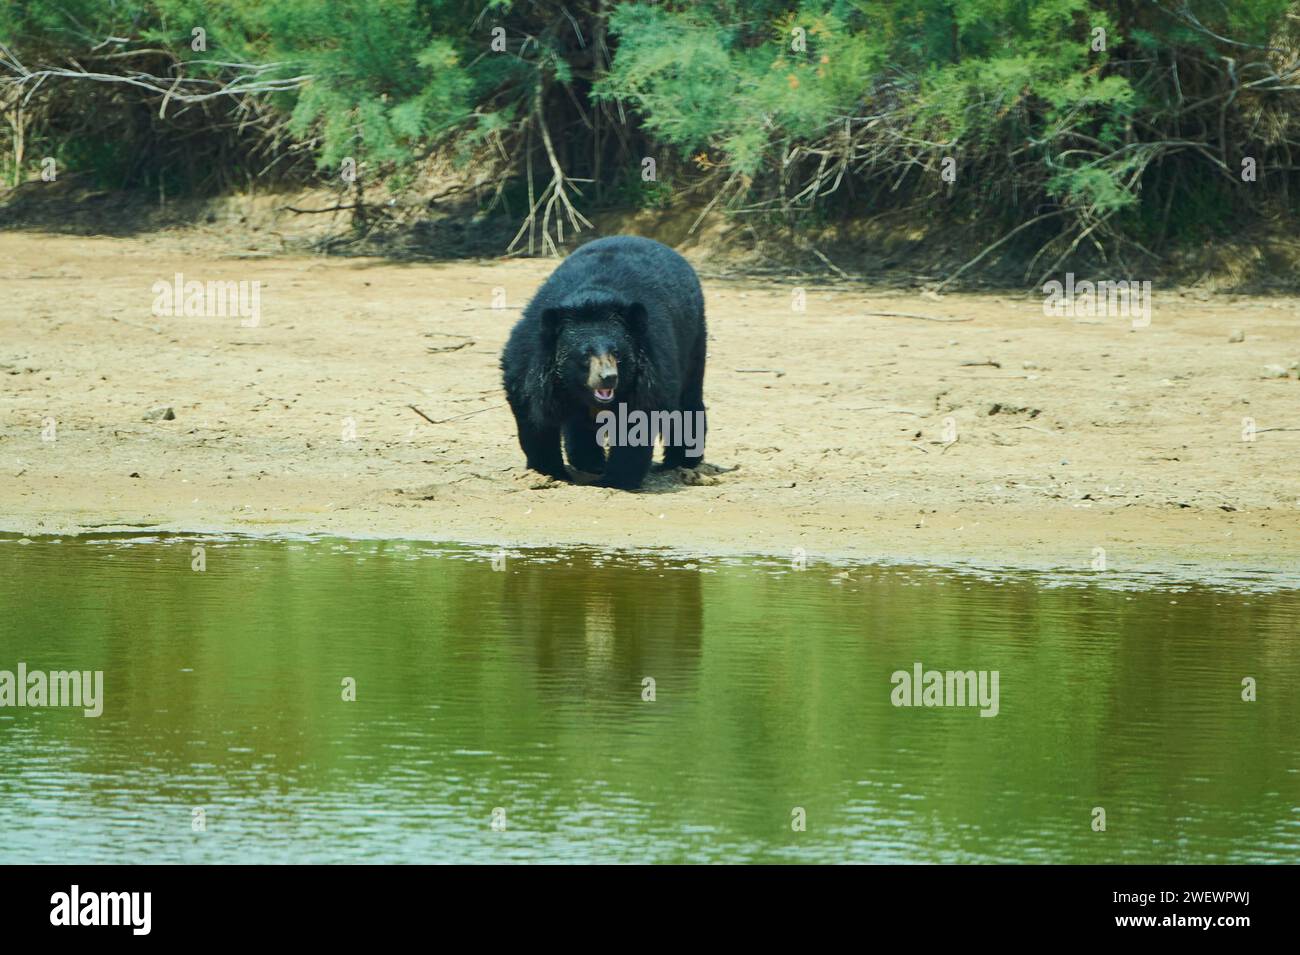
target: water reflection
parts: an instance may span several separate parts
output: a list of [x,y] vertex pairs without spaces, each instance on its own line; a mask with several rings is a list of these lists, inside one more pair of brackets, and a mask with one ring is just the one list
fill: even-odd
[[[917,861],[1300,861],[1300,711],[1297,595],[1189,587],[1125,591],[1016,577],[993,580],[916,568],[816,567],[798,574],[781,565],[661,562],[635,555],[522,552],[494,571],[490,556],[412,543],[85,540],[20,542],[0,539],[0,667],[103,669],[107,702],[99,720],[62,710],[0,709],[0,861],[616,860]],[[986,720],[971,708],[894,708],[889,675],[921,661],[927,668],[999,671],[1000,715]],[[1243,678],[1257,680],[1259,700],[1241,700]],[[191,570],[195,544],[206,547],[206,571]],[[1094,808],[1106,809],[1107,831],[1091,829]],[[807,832],[790,829],[793,810],[806,812]],[[505,830],[491,828],[494,809],[504,810]],[[356,683],[356,702],[342,701],[347,680]]]

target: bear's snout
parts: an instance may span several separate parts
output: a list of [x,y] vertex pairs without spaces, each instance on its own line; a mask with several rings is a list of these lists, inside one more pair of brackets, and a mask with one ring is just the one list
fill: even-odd
[[612,354],[605,353],[591,356],[589,362],[587,384],[597,401],[604,403],[613,400],[618,381],[618,373],[617,360]]

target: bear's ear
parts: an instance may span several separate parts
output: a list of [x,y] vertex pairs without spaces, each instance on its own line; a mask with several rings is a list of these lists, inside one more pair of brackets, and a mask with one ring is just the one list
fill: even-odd
[[621,310],[626,326],[635,337],[643,337],[646,330],[648,319],[647,311],[642,304],[634,302],[624,306]]

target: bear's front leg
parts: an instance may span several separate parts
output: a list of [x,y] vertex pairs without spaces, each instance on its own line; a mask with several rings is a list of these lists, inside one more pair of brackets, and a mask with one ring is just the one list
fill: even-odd
[[603,477],[600,483],[603,486],[627,490],[635,490],[641,486],[650,468],[653,454],[653,445],[646,446],[636,445],[616,445],[610,451],[606,464]]
[[553,427],[539,427],[526,417],[517,414],[516,418],[520,445],[526,457],[527,467],[544,475],[568,482],[570,477],[565,467],[561,452],[560,429]]
[[596,425],[584,412],[572,417],[567,423],[564,430],[565,448],[569,463],[575,469],[592,474],[601,474],[606,468],[606,459],[604,448],[598,443]]

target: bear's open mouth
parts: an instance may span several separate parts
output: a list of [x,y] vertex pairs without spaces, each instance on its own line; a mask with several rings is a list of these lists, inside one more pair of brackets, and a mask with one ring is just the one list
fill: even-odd
[[593,393],[596,400],[603,403],[607,403],[613,400],[614,396],[614,389],[610,388],[595,388]]

